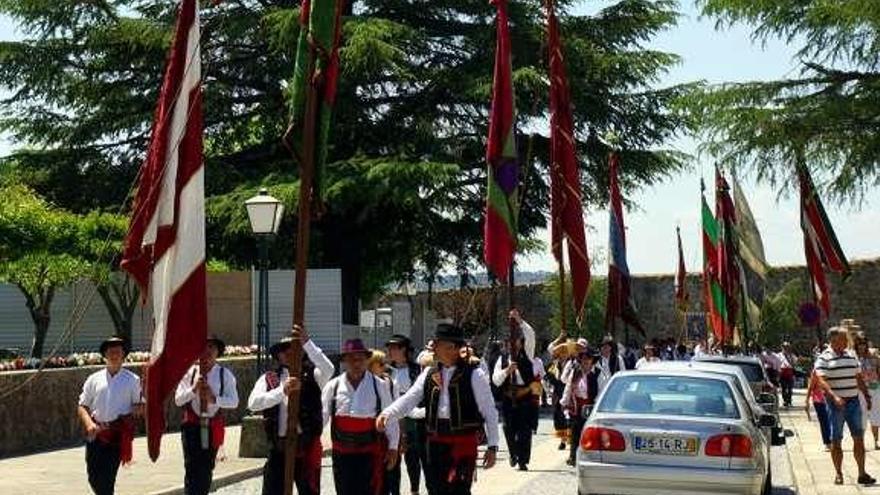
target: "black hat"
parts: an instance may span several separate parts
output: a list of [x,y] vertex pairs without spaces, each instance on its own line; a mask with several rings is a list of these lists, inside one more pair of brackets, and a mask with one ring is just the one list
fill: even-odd
[[221,339],[215,335],[211,335],[207,340],[208,345],[212,343],[217,347],[218,351],[218,357],[222,356],[225,352],[225,342]]
[[280,340],[274,344],[270,346],[269,351],[270,355],[277,358],[277,354],[285,351],[291,347],[292,343],[292,337],[285,337]]
[[447,341],[463,345],[466,341],[463,328],[452,324],[442,323],[437,325],[437,327],[434,338],[435,341]]
[[411,348],[411,339],[405,335],[399,334],[394,334],[386,341],[385,345],[386,347],[390,345],[396,345],[401,346],[405,348]]
[[103,356],[108,348],[115,346],[121,346],[125,355],[127,355],[130,351],[130,347],[127,340],[121,337],[117,336],[113,336],[106,339],[100,344],[99,351],[102,356]]
[[578,352],[577,355],[578,358],[589,357],[595,360],[599,356],[599,352],[593,348],[587,347]]
[[616,343],[613,336],[609,335],[607,335],[602,339],[601,344],[601,346],[608,345],[612,346],[612,348],[614,347]]

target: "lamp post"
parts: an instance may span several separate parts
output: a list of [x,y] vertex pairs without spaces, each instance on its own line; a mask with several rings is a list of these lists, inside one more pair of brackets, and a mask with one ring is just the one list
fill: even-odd
[[268,252],[269,244],[277,232],[282,218],[284,207],[281,201],[269,195],[265,188],[261,188],[257,195],[249,199],[245,203],[252,231],[257,241],[258,251],[258,268],[259,272],[258,285],[258,313],[257,336],[257,372],[259,376],[268,366],[270,357],[267,355],[269,346],[268,305]]

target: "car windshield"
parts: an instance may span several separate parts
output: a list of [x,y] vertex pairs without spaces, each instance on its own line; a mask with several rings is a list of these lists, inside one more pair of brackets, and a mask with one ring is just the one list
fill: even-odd
[[620,376],[611,383],[597,408],[598,412],[617,413],[630,413],[738,419],[740,415],[733,397],[733,393],[727,382],[718,379],[655,375]]
[[705,362],[712,362],[731,365],[739,367],[743,372],[749,382],[764,382],[764,373],[760,364],[756,363],[725,361],[716,361],[708,360]]

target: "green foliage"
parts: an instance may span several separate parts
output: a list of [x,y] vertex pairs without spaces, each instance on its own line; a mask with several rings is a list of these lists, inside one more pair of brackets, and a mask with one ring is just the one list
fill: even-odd
[[[481,264],[485,171],[484,154],[495,42],[494,9],[487,1],[457,0],[406,2],[399,0],[359,0],[350,2],[343,31],[342,68],[325,179],[328,212],[315,224],[313,266],[342,267],[344,294],[368,298],[390,282],[433,277],[451,267],[464,276]],[[0,45],[0,87],[9,93],[0,110],[0,131],[8,132],[23,147],[1,164],[54,203],[79,213],[95,209],[113,211],[129,194],[129,187],[143,158],[174,16],[175,2],[160,0],[72,1],[0,0],[0,12],[14,19],[27,39]],[[207,235],[209,255],[237,267],[248,266],[255,256],[241,203],[263,184],[284,200],[289,214],[272,254],[277,267],[293,265],[293,216],[297,185],[296,165],[279,142],[287,126],[287,92],[299,30],[298,11],[289,0],[244,0],[203,7],[201,17],[204,64],[206,182],[209,196]],[[644,47],[656,34],[676,24],[674,0],[620,0],[587,17],[568,14],[577,1],[562,2],[562,23],[587,205],[607,202],[607,145],[599,136],[614,134],[622,151],[621,181],[626,190],[667,179],[683,167],[683,155],[663,149],[668,140],[689,127],[689,120],[673,104],[692,89],[688,86],[654,89],[654,84],[679,58]],[[515,88],[520,129],[545,129],[548,115],[548,90],[542,1],[523,0],[510,3]],[[547,224],[547,132],[519,136],[524,194],[520,224],[525,249],[532,249],[536,231]]]
[[[599,342],[604,334],[605,316],[607,293],[607,280],[603,278],[593,278],[590,284],[585,305],[584,314],[580,326],[571,307],[571,280],[567,278],[565,292],[568,305],[566,309],[566,323],[567,335],[574,338],[585,337],[591,343]],[[550,324],[553,336],[559,335],[561,327],[562,317],[560,305],[560,291],[558,274],[552,276],[545,282],[542,294],[546,301],[553,309]]]
[[762,346],[777,345],[783,340],[791,339],[790,335],[802,329],[797,311],[804,299],[805,293],[802,280],[795,279],[790,281],[777,292],[765,298],[760,315],[760,326],[757,339]]
[[742,23],[752,26],[754,41],[763,42],[778,38],[800,47],[796,56],[800,63],[800,73],[777,80],[722,84],[705,88],[691,99],[690,104],[708,141],[706,149],[721,160],[751,168],[760,180],[765,180],[785,190],[797,182],[790,180],[801,151],[807,163],[818,171],[817,176],[828,181],[829,191],[839,200],[858,200],[866,189],[880,183],[880,163],[877,159],[880,139],[876,126],[880,113],[880,4],[873,0],[828,1],[824,0],[698,0],[705,15],[715,18],[719,28]]

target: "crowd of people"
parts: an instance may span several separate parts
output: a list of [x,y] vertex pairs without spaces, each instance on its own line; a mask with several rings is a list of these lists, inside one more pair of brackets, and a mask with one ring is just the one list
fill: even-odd
[[[688,347],[671,339],[653,339],[642,347],[620,344],[608,335],[595,344],[563,335],[539,349],[533,327],[514,309],[509,314],[510,336],[502,341],[489,342],[479,355],[459,327],[442,323],[424,349],[415,349],[408,337],[394,334],[381,349],[367,349],[359,338],[345,341],[341,350],[341,374],[303,328],[294,329],[302,344],[302,374],[291,377],[288,371],[294,357],[293,338],[282,339],[269,348],[276,366],[258,378],[248,397],[247,409],[263,415],[270,447],[263,474],[263,495],[283,494],[288,397],[296,390],[300,395],[295,478],[297,494],[319,494],[321,481],[322,431],[330,427],[334,487],[340,495],[399,495],[404,463],[410,494],[418,494],[423,483],[429,494],[469,494],[478,461],[478,444],[486,445],[482,466],[490,469],[495,463],[501,424],[511,467],[527,472],[541,406],[553,409],[553,427],[570,465],[574,465],[578,439],[597,397],[615,373],[660,361],[685,361],[701,354],[718,352],[704,340]],[[861,483],[874,480],[864,472],[864,446],[861,439],[869,421],[877,449],[880,408],[871,408],[880,396],[880,359],[854,324],[831,329],[828,346],[814,348],[816,366],[808,375],[807,411],[815,410],[824,442],[840,472],[842,427],[846,422],[855,441]],[[107,367],[87,378],[79,402],[79,416],[87,437],[86,460],[89,482],[96,494],[113,494],[118,466],[129,462],[136,419],[142,415],[143,396],[139,376],[121,367],[128,349],[126,341],[112,337],[99,346]],[[174,403],[184,411],[181,432],[185,469],[185,494],[208,494],[218,450],[224,441],[223,409],[236,409],[239,403],[235,375],[216,362],[226,349],[222,339],[209,338],[201,359],[186,372],[174,395]],[[776,351],[758,348],[753,352],[763,363],[770,381],[780,389],[784,406],[791,407],[798,358],[786,342]]]

